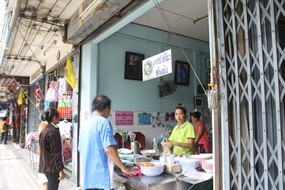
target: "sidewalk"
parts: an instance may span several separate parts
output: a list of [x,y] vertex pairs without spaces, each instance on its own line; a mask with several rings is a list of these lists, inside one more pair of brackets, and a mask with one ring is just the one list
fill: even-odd
[[[30,152],[26,149],[22,149],[16,144],[12,143],[9,141],[7,145],[1,144],[0,147],[0,190],[40,190],[41,187],[38,181],[38,177],[37,170],[38,170],[37,163],[34,165],[34,169],[30,161]],[[65,179],[60,182],[59,186],[59,190],[76,190],[77,188],[75,183],[68,179]]]

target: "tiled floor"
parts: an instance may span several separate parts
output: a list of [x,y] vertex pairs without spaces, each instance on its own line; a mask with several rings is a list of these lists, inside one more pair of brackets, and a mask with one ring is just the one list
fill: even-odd
[[[0,147],[0,190],[38,190],[42,188],[38,182],[37,169],[37,165],[33,167],[30,161],[30,155],[28,149],[22,149],[18,146],[10,142],[9,141],[7,145],[1,144]],[[76,184],[71,181],[67,179],[60,182],[59,190],[73,190],[77,189]]]

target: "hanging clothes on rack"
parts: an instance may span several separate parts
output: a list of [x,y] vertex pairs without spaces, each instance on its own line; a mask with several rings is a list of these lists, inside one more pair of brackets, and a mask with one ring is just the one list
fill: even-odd
[[72,158],[72,152],[71,137],[72,123],[67,121],[68,120],[62,120],[64,121],[60,121],[58,125],[59,127],[60,132],[62,140],[62,141],[63,161],[66,162],[70,161]]
[[46,98],[45,99],[50,102],[58,102],[58,85],[59,87],[58,81],[52,80],[54,81],[52,81],[49,83],[46,95]]
[[58,95],[61,97],[65,94],[67,93],[67,86],[66,82],[64,78],[59,78],[58,81],[59,85],[58,90]]
[[44,111],[46,111],[49,107],[50,109],[50,102],[46,100],[44,102]]
[[58,124],[61,136],[65,135],[64,136],[65,138],[70,139],[71,137],[71,135],[72,123],[67,121],[68,120],[62,120],[64,121],[60,121],[59,124]]
[[58,103],[58,107],[57,109],[59,113],[59,118],[62,119],[71,119],[72,117],[72,111],[71,96],[72,92],[67,92],[66,94],[62,95]]

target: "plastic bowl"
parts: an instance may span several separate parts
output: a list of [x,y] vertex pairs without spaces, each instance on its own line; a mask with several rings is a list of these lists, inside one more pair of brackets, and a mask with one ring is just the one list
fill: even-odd
[[202,162],[202,161],[207,160],[213,158],[209,155],[204,155],[200,154],[198,155],[191,155],[187,158],[194,160],[197,160],[200,166],[201,166]]
[[197,160],[185,159],[180,159],[179,162],[181,165],[182,172],[193,169],[195,169],[199,166],[199,162]]
[[117,152],[120,154],[132,154],[133,151],[129,149],[125,148],[119,148],[121,149],[117,149]]
[[213,153],[201,153],[198,155],[209,156],[211,160],[212,158],[213,160]]
[[214,163],[213,159],[208,159],[210,160],[206,160],[202,161],[202,168],[208,173],[212,173],[213,171],[213,165]]
[[151,156],[156,153],[155,150],[151,149],[147,149],[145,150],[141,150],[140,153],[145,156]]
[[213,157],[211,155],[207,154],[200,154],[198,155],[192,155],[188,156],[189,159],[193,159],[201,162],[201,161],[210,159]]
[[157,176],[162,174],[164,170],[164,164],[157,162],[150,162],[155,166],[140,166],[141,171],[143,175],[148,176]]
[[119,154],[120,159],[124,160],[133,161],[134,161],[134,155],[132,154]]

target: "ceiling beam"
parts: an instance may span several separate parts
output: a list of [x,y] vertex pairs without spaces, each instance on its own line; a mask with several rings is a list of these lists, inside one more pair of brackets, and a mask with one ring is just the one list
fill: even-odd
[[66,32],[66,43],[74,44],[78,44],[93,33],[96,30],[104,24],[108,23],[112,17],[116,19],[114,20],[119,20],[123,16],[125,16],[121,14],[127,14],[131,10],[127,7],[133,7],[143,3],[148,0],[109,0],[104,3],[98,7],[85,18],[87,19],[80,19],[79,17],[85,9],[89,6],[91,2],[90,0],[86,0],[73,15],[70,19],[67,25]]
[[116,17],[111,18],[111,19],[94,32],[94,33],[85,41],[93,39],[92,43],[98,43],[102,41],[119,30],[124,27],[128,24],[156,6],[157,3],[160,3],[164,0],[156,0],[156,2],[155,2],[151,0],[146,0],[142,3],[137,5],[128,6],[128,9],[126,9],[122,11],[119,19]]

